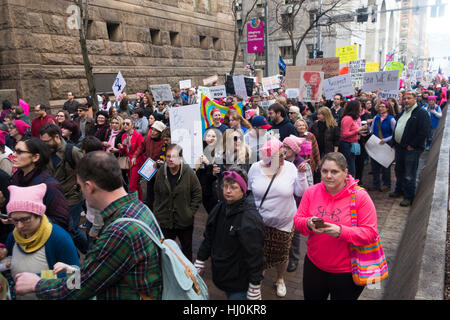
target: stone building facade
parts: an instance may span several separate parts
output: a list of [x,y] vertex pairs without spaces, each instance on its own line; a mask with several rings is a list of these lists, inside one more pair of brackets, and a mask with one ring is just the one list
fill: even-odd
[[[230,0],[90,0],[89,5],[88,51],[94,74],[116,74],[121,71],[127,83],[126,91],[131,94],[145,90],[151,84],[171,84],[173,88],[178,86],[178,80],[192,79],[193,85],[201,85],[202,79],[215,74],[223,75],[231,70],[233,54],[234,21],[232,17]],[[75,1],[55,0],[0,0],[0,84],[0,89],[16,89],[18,96],[33,105],[40,103],[47,103],[53,106],[61,105],[66,98],[66,93],[71,90],[78,99],[89,94],[79,41],[79,30],[73,28],[69,21],[74,12],[69,9]],[[242,61],[238,66],[242,68]]]

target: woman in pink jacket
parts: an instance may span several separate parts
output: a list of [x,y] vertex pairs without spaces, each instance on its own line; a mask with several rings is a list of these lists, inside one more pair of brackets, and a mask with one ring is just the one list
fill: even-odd
[[[294,226],[303,236],[308,236],[307,245],[307,253],[305,258],[303,280],[304,300],[326,300],[330,294],[332,300],[338,300],[357,299],[365,287],[354,284],[351,270],[350,245],[366,245],[374,242],[377,238],[377,219],[375,206],[365,189],[356,189],[358,181],[348,174],[346,158],[339,152],[327,153],[322,160],[320,169],[322,182],[311,187],[304,193],[301,203],[294,218]],[[350,198],[355,189],[356,193],[356,208],[358,223],[357,227],[352,227],[350,212]],[[324,226],[320,227],[320,222],[313,222],[318,218],[322,218]]]

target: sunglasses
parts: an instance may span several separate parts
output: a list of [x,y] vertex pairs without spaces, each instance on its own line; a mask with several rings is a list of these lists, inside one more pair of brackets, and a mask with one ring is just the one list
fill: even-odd
[[128,126],[132,124],[129,122],[124,122],[124,127],[125,125]]
[[15,149],[15,153],[19,155],[24,154],[22,153],[27,153],[32,154],[32,152],[27,151],[19,149]]
[[242,138],[237,136],[234,136],[233,139],[235,141],[242,140]]

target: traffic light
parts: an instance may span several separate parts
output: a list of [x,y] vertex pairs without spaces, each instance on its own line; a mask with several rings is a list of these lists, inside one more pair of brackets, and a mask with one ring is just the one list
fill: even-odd
[[376,4],[372,6],[371,14],[372,20],[371,18],[372,23],[376,23],[377,19],[377,6]]
[[361,23],[369,21],[368,20],[369,13],[368,12],[368,8],[360,8],[356,10],[357,16],[357,22],[361,22]]

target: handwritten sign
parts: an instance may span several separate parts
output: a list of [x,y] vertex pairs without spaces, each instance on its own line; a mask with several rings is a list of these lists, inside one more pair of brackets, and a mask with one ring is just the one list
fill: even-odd
[[321,70],[320,71],[324,72],[324,75],[325,79],[337,76],[339,75],[340,59],[339,57],[333,57],[331,58],[326,58],[308,59],[306,65],[309,66],[315,66],[313,65],[321,66]]
[[338,76],[324,80],[323,87],[324,92],[327,100],[332,100],[336,94],[340,93],[344,96],[348,96],[354,94],[354,89],[351,78],[351,74],[343,74],[345,75]]
[[171,101],[173,100],[173,96],[171,88],[169,84],[163,84],[161,85],[150,85],[150,88],[155,101]]
[[190,88],[192,87],[191,83],[191,79],[187,79],[189,80],[183,80],[179,81],[179,86],[181,90]]
[[209,87],[209,92],[210,96],[207,96],[213,99],[217,99],[224,98],[227,96],[226,93],[226,89],[225,85],[221,85],[219,86],[215,86]]
[[382,91],[387,91],[398,90],[399,86],[399,75],[397,70],[391,71],[377,72],[367,73],[363,74],[363,84],[362,89],[366,92],[376,91],[380,89]]
[[354,87],[356,87],[360,88],[362,84],[363,75],[365,72],[366,67],[366,63],[364,59],[362,60],[358,60],[350,61],[349,64],[349,72],[351,76],[352,82]]
[[203,82],[204,86],[213,84],[214,82],[218,81],[218,75],[216,75],[203,79]]
[[233,76],[233,82],[235,93],[236,95],[241,96],[244,100],[248,98],[247,93],[244,77],[243,75],[236,75],[238,76]]
[[263,89],[268,92],[270,90],[276,89],[280,87],[280,81],[279,77],[275,75],[275,76],[268,77],[262,78],[262,81]]
[[366,68],[365,72],[379,72],[379,62],[366,62]]
[[336,57],[340,57],[340,63],[347,63],[351,61],[357,60],[357,46],[356,44],[354,45],[347,46],[341,47],[337,47],[336,50]]
[[311,65],[309,66],[287,66],[285,80],[284,78],[286,88],[294,88],[299,89],[300,87],[300,80],[301,72],[304,71],[320,71],[322,70],[322,66],[318,65]]
[[197,159],[203,154],[202,125],[199,103],[194,105],[182,106],[176,108],[172,108],[169,114],[171,137],[172,143],[177,144],[183,148],[183,157],[186,163],[187,163],[193,168]]

